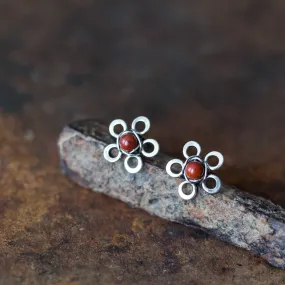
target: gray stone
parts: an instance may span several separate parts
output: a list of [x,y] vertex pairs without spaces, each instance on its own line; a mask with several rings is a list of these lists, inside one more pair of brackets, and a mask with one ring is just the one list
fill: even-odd
[[142,171],[136,174],[129,174],[125,169],[123,163],[123,157],[117,163],[110,163],[103,158],[103,151],[105,146],[115,141],[110,136],[106,126],[94,120],[86,120],[73,123],[63,129],[58,142],[62,171],[71,179],[82,186],[126,202],[132,207],[139,207],[151,214],[156,215],[162,218],[189,226],[193,226],[204,230],[220,239],[239,247],[247,249],[265,259],[274,266],[285,268],[285,210],[265,199],[244,193],[233,187],[224,185],[218,194],[212,195],[208,194],[199,187],[197,196],[192,200],[188,201],[182,200],[178,194],[177,189],[182,180],[169,177],[165,170],[165,166],[170,157],[161,154],[151,159],[145,159]]

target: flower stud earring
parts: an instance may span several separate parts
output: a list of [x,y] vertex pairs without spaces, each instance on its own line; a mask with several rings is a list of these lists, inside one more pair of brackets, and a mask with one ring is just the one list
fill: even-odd
[[[142,156],[147,157],[152,157],[156,155],[159,151],[159,145],[156,140],[152,139],[145,139],[142,137],[150,128],[150,123],[149,119],[141,115],[132,122],[131,129],[127,129],[127,125],[126,122],[120,119],[117,119],[111,122],[109,129],[110,134],[117,140],[115,144],[111,144],[107,146],[104,150],[104,157],[107,161],[111,162],[115,162],[119,160],[124,153],[127,156],[124,163],[126,170],[130,173],[136,173],[141,170],[142,166]],[[137,161],[137,166],[133,167],[129,165],[130,158],[135,158]],[[140,122],[144,123],[144,129],[141,131],[137,130],[136,125]],[[146,144],[152,144],[153,148],[152,152],[147,152],[145,148]],[[119,134],[115,132],[115,126],[121,125],[123,131]],[[117,156],[113,157],[109,154],[113,148],[118,150]]]
[[[197,190],[197,185],[201,183],[204,190],[208,193],[212,194],[217,193],[220,189],[221,185],[221,181],[217,176],[212,174],[207,173],[218,169],[222,166],[224,160],[223,156],[220,152],[214,151],[211,152],[206,155],[204,160],[200,157],[201,149],[200,145],[194,141],[190,141],[184,145],[183,150],[183,154],[186,159],[184,163],[178,159],[174,159],[168,162],[166,166],[166,170],[169,175],[176,178],[180,177],[186,180],[180,184],[178,188],[178,192],[182,199],[188,200],[194,198],[196,194]],[[190,194],[186,194],[183,192],[183,188],[186,184],[190,184],[192,187],[192,191]],[[214,157],[218,158],[218,164],[212,167],[209,163],[209,157]],[[205,182],[209,179],[215,180],[215,188],[208,188]],[[176,164],[181,165],[181,171],[178,173],[174,173],[171,168]],[[190,147],[196,148],[196,154],[189,156],[187,152]]]

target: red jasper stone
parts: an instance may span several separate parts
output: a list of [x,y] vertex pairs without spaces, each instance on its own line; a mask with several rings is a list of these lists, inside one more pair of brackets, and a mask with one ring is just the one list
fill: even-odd
[[120,138],[119,144],[120,142],[120,147],[125,151],[130,152],[135,149],[138,145],[138,143],[137,139],[134,134],[128,133],[124,135]]
[[187,177],[192,180],[196,180],[200,179],[203,175],[204,173],[204,169],[203,164],[198,161],[192,161],[188,163],[185,168],[185,172]]

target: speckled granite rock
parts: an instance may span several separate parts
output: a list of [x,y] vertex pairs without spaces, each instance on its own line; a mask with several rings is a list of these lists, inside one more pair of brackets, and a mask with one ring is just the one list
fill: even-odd
[[177,192],[177,187],[181,180],[169,178],[165,171],[165,165],[169,158],[161,153],[153,159],[149,159],[145,162],[143,170],[135,175],[127,173],[124,168],[122,159],[116,163],[108,163],[103,156],[103,148],[114,140],[109,136],[107,127],[97,121],[87,120],[73,123],[63,129],[58,142],[62,169],[67,176],[77,183],[94,191],[101,192],[127,203],[133,207],[139,207],[154,215],[189,226],[194,226],[204,230],[227,242],[251,251],[267,260],[273,266],[285,268],[285,211],[280,207],[262,198],[246,194],[232,187],[224,185],[219,193],[215,195],[206,194],[201,188],[195,199],[191,201],[185,201],[180,198]]

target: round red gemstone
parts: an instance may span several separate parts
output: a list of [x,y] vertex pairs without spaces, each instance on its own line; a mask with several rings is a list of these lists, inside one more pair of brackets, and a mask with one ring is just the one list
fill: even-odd
[[138,145],[138,143],[137,139],[134,134],[128,133],[124,135],[120,138],[119,144],[120,142],[120,147],[125,151],[130,152],[135,149]]
[[203,176],[204,172],[204,168],[202,164],[203,163],[201,163],[197,161],[192,161],[188,163],[185,168],[185,172],[187,177],[192,180],[197,180],[201,178]]

